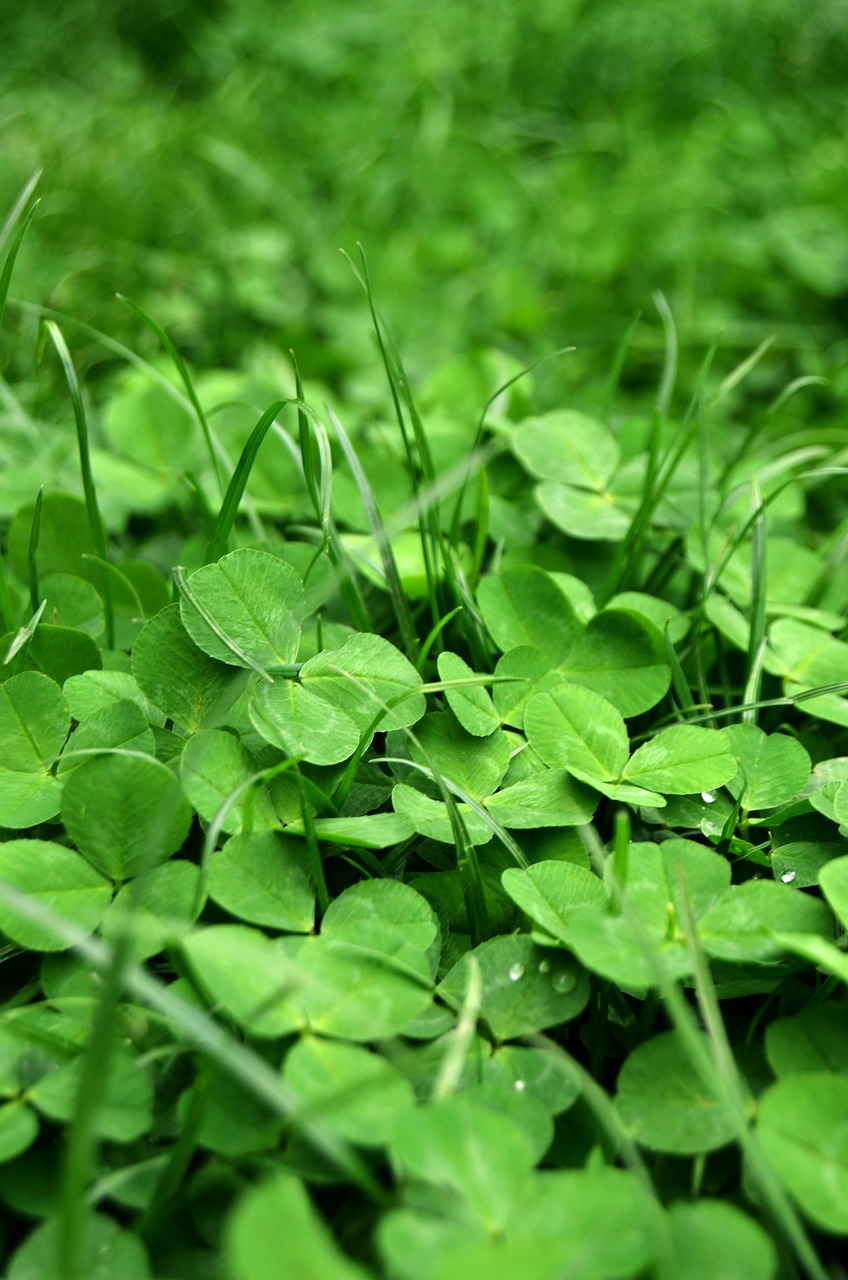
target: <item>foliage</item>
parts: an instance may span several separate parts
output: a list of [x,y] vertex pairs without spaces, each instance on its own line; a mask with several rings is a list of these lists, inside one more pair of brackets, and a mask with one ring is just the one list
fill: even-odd
[[[45,180],[44,209],[66,182],[67,221],[59,228],[24,195],[9,220],[0,270],[4,427],[0,481],[0,1142],[1,1264],[7,1277],[390,1280],[743,1280],[836,1277],[847,1231],[848,918],[848,577],[841,394],[813,389],[812,323],[826,340],[842,294],[842,205],[830,201],[828,111],[842,27],[826,5],[733,8],[711,1],[684,23],[669,5],[498,4],[480,31],[440,5],[422,18],[387,4],[358,13],[324,0],[275,25],[265,4],[134,8],[110,0],[96,25],[107,99],[150,146],[131,177],[98,141],[101,234],[143,244],[140,297],[105,334],[78,324],[103,307],[98,269],[81,281],[72,191],[87,175],[57,162]],[[397,309],[415,360],[411,377],[375,302],[364,254],[349,279],[357,300],[335,295],[320,257],[346,219],[393,225],[407,202],[418,212],[419,279],[453,281],[440,339],[458,355],[418,378],[436,324],[430,302]],[[102,129],[68,15],[53,14],[41,35],[14,13],[0,19],[20,59],[55,56],[64,84],[5,73],[21,98],[2,165],[20,181],[28,122],[45,109],[60,152],[69,128]],[[532,356],[551,346],[546,302],[571,292],[566,317],[597,336],[615,327],[589,298],[613,282],[624,310],[672,271],[661,336],[600,339],[567,390],[562,361],[522,370],[514,339]],[[798,181],[820,201],[816,232],[777,233],[782,178],[767,151],[779,128],[822,134]],[[288,68],[290,129],[315,158],[287,187],[260,145],[280,127],[251,71],[261,56]],[[716,314],[689,315],[682,281],[695,270],[697,241],[732,324],[724,348],[708,347]],[[377,251],[380,302],[395,315],[414,232],[398,230]],[[794,351],[732,350],[764,305],[793,320]],[[175,293],[175,222],[210,212],[185,295]],[[239,101],[243,110],[175,168],[193,114]],[[572,191],[574,235],[533,232],[538,199]],[[147,169],[174,176],[129,217],[126,199]],[[682,162],[647,209],[651,152],[656,173],[675,144]],[[378,38],[416,62],[409,82],[372,55]],[[638,237],[674,214],[678,238],[637,254]],[[782,64],[766,76],[741,39],[755,30]],[[470,285],[488,252],[499,260],[488,301]],[[399,133],[394,187],[380,158],[388,121]],[[29,368],[26,325],[43,320],[43,363]],[[262,325],[297,345],[298,364],[256,337]],[[621,217],[598,221],[600,171]],[[727,206],[728,227],[704,207],[702,182]],[[326,139],[313,108],[323,93],[337,126]],[[201,311],[227,298],[229,322],[202,325]],[[583,260],[579,233],[591,210],[598,242]],[[708,88],[735,106],[729,119],[705,107]],[[726,194],[744,170],[745,209]],[[267,264],[290,271],[286,300]],[[126,281],[122,250],[104,259]],[[242,184],[222,199],[221,173]]]

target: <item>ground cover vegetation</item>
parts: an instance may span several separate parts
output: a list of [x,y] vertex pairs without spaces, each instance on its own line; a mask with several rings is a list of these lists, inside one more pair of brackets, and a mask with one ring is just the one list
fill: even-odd
[[844,313],[848,260],[843,158],[845,24],[837,6],[705,4],[685,20],[667,3],[496,5],[482,26],[456,6],[235,5],[133,6],[112,4],[4,14],[1,186],[10,212],[0,235],[0,944],[0,1263],[8,1280],[121,1278],[389,1280],[834,1280],[848,1235],[848,812]]

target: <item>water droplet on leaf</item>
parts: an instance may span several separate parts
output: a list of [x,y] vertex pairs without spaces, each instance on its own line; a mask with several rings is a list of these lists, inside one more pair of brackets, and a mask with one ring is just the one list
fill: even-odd
[[517,981],[522,978],[525,972],[525,966],[519,962],[515,962],[510,968],[508,972],[509,979],[512,981]]
[[791,883],[796,877],[796,873],[793,869],[785,872],[781,875],[781,879],[783,883]]
[[543,974],[549,972],[551,968],[551,962],[547,959],[543,959],[538,966],[538,971]]
[[704,802],[708,804],[714,803],[715,799],[714,795],[709,792],[705,791],[701,793],[701,797]]
[[566,970],[562,970],[553,975],[552,984],[554,990],[561,994],[566,994],[573,990],[577,984],[577,978],[575,973]]
[[516,1079],[513,1086],[515,1092],[519,1093],[523,1093],[526,1088],[526,1082],[522,1079]]

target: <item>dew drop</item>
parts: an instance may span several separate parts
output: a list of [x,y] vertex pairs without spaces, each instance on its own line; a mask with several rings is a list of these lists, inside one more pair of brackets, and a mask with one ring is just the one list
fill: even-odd
[[509,969],[508,974],[510,981],[518,981],[524,976],[525,970],[524,965],[519,962],[515,962]]
[[551,968],[551,963],[548,959],[543,959],[538,966],[538,972],[544,974],[549,972]]
[[785,872],[781,875],[781,879],[783,883],[791,883],[796,877],[796,873],[793,869]]
[[526,1082],[522,1079],[516,1079],[513,1086],[514,1091],[518,1093],[523,1093],[526,1088]]
[[701,797],[704,802],[708,804],[712,804],[715,800],[715,796],[711,793],[707,791],[701,792]]
[[573,990],[577,984],[577,978],[575,974],[565,970],[561,970],[554,975],[552,981],[552,985],[555,991],[561,994],[566,994]]

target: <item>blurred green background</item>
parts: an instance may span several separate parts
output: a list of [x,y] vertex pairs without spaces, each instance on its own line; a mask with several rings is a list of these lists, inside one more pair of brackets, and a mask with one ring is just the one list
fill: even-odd
[[[848,350],[848,9],[843,0],[547,0],[429,1],[368,0],[34,0],[0,7],[0,220],[36,168],[42,168],[40,213],[20,257],[12,292],[141,345],[138,322],[114,297],[120,291],[142,303],[199,367],[238,367],[258,342],[294,349],[309,373],[339,388],[374,356],[363,294],[337,248],[366,247],[378,299],[414,371],[485,346],[527,360],[573,342],[605,369],[633,313],[644,312],[626,377],[655,377],[663,335],[651,294],[662,290],[675,317],[684,354],[698,360],[719,329],[731,364],[772,332],[779,340],[763,381],[777,386],[802,372],[840,375]],[[75,334],[75,353],[92,374],[105,354]],[[12,309],[11,331],[27,323]]]

